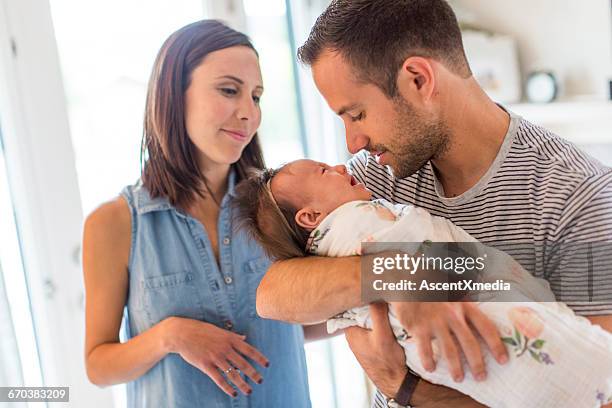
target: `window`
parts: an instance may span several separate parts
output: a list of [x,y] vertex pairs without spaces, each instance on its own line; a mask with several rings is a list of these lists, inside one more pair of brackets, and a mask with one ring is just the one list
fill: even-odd
[[275,167],[285,162],[304,157],[306,153],[304,140],[305,134],[299,105],[300,99],[296,92],[295,66],[292,62],[294,58],[287,23],[287,10],[284,0],[244,0],[244,5],[246,20],[246,31],[251,38],[259,54],[265,90],[261,101],[262,115],[262,122],[259,132],[262,143],[267,165],[271,167]]
[[30,306],[28,289],[21,256],[21,251],[18,232],[14,216],[14,212],[6,170],[7,168],[2,147],[2,135],[0,131],[0,226],[0,287],[0,331],[2,335],[0,339],[0,386],[42,385],[42,378],[35,335]]
[[97,2],[77,2],[66,0],[50,0],[52,14],[67,100],[69,119],[84,214],[90,213],[95,207],[117,195],[123,186],[134,183],[140,175],[140,148],[146,88],[155,57],[164,40],[176,29],[204,17],[202,0],[159,1],[135,0],[128,1],[112,0]]

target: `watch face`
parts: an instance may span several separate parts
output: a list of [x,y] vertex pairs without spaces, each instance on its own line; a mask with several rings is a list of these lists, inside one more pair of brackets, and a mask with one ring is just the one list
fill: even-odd
[[527,98],[531,102],[544,103],[551,102],[556,98],[558,89],[556,80],[553,74],[546,72],[537,72],[530,75],[527,80],[526,87]]

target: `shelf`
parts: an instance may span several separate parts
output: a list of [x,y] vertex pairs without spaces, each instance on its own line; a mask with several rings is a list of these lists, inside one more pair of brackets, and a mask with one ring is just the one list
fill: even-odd
[[526,103],[505,105],[509,110],[521,116],[531,122],[542,126],[556,133],[560,136],[579,145],[600,144],[612,144],[612,101],[560,101],[547,104],[540,104]]
[[531,117],[540,120],[558,123],[605,119],[612,120],[612,101],[559,101],[546,104],[524,103],[508,105],[508,108],[512,111],[523,116],[527,119]]

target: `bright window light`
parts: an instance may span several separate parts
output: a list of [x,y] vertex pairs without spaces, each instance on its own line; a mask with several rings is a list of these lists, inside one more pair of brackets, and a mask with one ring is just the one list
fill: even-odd
[[0,226],[0,279],[4,280],[5,291],[0,291],[0,296],[7,296],[0,304],[8,304],[9,308],[8,313],[0,313],[9,316],[9,326],[12,322],[13,332],[3,333],[2,345],[8,347],[0,347],[0,353],[7,350],[10,342],[16,344],[19,356],[0,355],[0,360],[8,367],[13,366],[11,377],[12,383],[0,385],[9,386],[14,386],[22,383],[27,386],[43,386],[42,376],[30,306],[27,284],[22,261],[20,244],[6,171],[6,165],[0,143]]
[[269,17],[278,16],[284,16],[286,12],[285,0],[243,0],[245,13],[247,17],[261,17],[265,16]]

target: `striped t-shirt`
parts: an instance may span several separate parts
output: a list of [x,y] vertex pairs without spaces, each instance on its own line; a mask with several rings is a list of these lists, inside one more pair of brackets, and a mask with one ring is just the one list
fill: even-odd
[[603,165],[558,136],[511,113],[510,126],[496,158],[487,172],[472,188],[457,197],[447,198],[429,162],[411,176],[396,180],[388,167],[379,165],[366,151],[359,152],[347,164],[353,175],[373,193],[373,198],[383,198],[396,203],[408,203],[425,209],[434,215],[444,217],[461,227],[481,242],[497,247],[509,253],[535,276],[547,279],[558,300],[567,303],[577,314],[588,315],[612,314],[612,169]]

